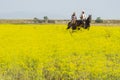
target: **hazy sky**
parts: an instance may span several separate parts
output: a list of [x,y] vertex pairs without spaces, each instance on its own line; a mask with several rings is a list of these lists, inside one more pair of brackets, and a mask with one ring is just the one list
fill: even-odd
[[95,17],[100,17],[104,19],[120,19],[120,0],[0,0],[0,18],[17,18],[35,18],[33,17],[41,18],[42,20],[43,16],[48,16],[48,18],[53,19],[70,19],[71,14],[74,12],[76,12],[78,19],[80,15],[82,10],[85,10],[86,14],[87,15],[92,14],[92,16],[95,20],[97,18]]

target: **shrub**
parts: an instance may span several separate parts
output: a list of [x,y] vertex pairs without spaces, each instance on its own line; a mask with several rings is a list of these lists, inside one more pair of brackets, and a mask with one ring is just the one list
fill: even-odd
[[96,17],[98,18],[94,21],[97,23],[103,23],[103,19],[102,21],[101,17]]

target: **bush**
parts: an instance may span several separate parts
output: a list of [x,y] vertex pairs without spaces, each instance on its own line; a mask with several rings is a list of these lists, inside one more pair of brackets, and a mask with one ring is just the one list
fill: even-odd
[[46,16],[44,16],[44,19],[45,23],[48,23],[48,17]]
[[103,19],[102,21],[101,17],[96,17],[98,18],[94,21],[97,23],[103,23]]
[[38,18],[34,17],[34,20],[33,18],[34,23],[40,23],[40,20]]

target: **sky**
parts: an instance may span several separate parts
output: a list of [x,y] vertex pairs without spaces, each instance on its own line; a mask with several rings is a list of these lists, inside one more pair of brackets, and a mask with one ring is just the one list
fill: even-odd
[[0,19],[20,19],[24,18],[25,19],[34,19],[32,18],[36,17],[40,19],[43,19],[44,16],[48,16],[49,19],[70,19],[73,12],[75,12],[79,20],[80,15],[82,10],[84,10],[86,15],[89,16],[87,15],[91,14],[93,19],[97,19],[95,18],[100,17],[103,19],[120,19],[120,0],[0,0]]

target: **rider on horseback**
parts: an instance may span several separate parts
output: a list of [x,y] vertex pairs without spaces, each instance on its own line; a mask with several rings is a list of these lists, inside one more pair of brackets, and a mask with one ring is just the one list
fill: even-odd
[[84,27],[85,29],[85,26],[86,16],[84,11],[82,11],[82,13],[80,17],[80,18],[82,21]]
[[71,23],[74,24],[76,23],[77,18],[75,12],[74,12],[71,17]]

